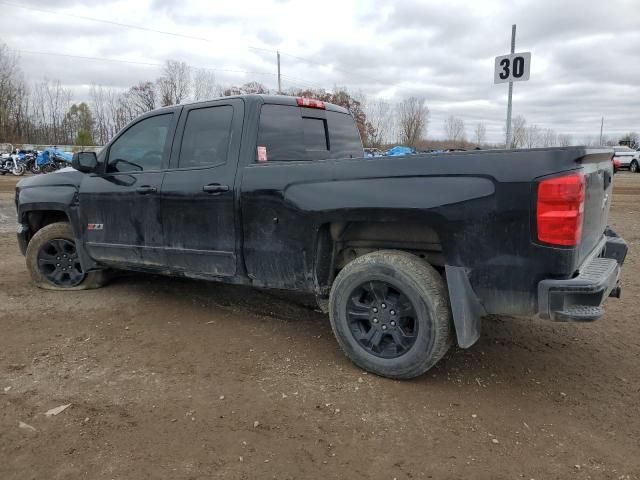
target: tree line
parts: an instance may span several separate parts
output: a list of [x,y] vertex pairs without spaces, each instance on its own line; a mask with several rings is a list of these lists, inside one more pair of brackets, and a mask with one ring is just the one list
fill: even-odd
[[[73,91],[55,80],[26,81],[20,67],[18,56],[5,45],[0,44],[0,142],[19,144],[82,145],[104,145],[124,126],[139,115],[157,108],[192,101],[199,101],[225,96],[256,93],[260,94],[275,93],[259,82],[251,81],[239,86],[227,86],[217,83],[215,76],[210,70],[194,68],[183,62],[172,60],[166,61],[158,78],[140,82],[127,89],[118,89],[97,85],[91,85],[88,101],[73,102]],[[485,123],[481,121],[473,125],[471,135],[467,134],[467,127],[463,119],[451,115],[444,122],[445,139],[439,140],[428,139],[430,111],[424,98],[410,97],[395,103],[368,97],[360,92],[352,92],[342,87],[336,87],[332,90],[291,88],[281,93],[314,98],[346,107],[352,114],[366,147],[382,148],[394,144],[401,144],[423,150],[437,148],[501,147],[487,144]],[[572,137],[528,123],[524,117],[518,115],[512,120],[513,146],[517,148],[564,146],[572,143]]]
[[[211,71],[192,67],[184,62],[170,60],[166,62],[158,78],[140,82],[127,89],[117,89],[99,85],[91,85],[87,101],[74,102],[72,90],[63,86],[60,81],[47,79],[35,82],[27,82],[19,66],[19,58],[5,45],[0,45],[0,142],[42,144],[104,145],[128,123],[143,113],[162,107],[192,101],[199,101],[231,95],[275,93],[259,82],[251,81],[239,86],[220,85]],[[402,101],[393,109],[385,102],[368,102],[363,94],[350,92],[345,88],[337,87],[332,90],[291,88],[281,93],[289,95],[311,97],[345,107],[352,113],[365,145],[377,147],[395,141],[412,146],[426,136],[429,112],[424,99],[410,98]],[[387,130],[393,127],[389,121],[397,112],[397,133],[392,138]]]

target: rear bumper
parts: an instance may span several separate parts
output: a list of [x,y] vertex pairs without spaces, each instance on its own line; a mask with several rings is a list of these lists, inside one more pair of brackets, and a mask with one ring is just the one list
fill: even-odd
[[604,245],[596,255],[590,258],[580,267],[578,275],[574,278],[561,280],[555,279],[549,279],[539,282],[538,289],[539,315],[543,318],[547,318],[558,321],[592,321],[601,317],[604,313],[603,304],[608,296],[620,296],[619,276],[625,259],[628,248],[625,241],[609,228],[605,233]]

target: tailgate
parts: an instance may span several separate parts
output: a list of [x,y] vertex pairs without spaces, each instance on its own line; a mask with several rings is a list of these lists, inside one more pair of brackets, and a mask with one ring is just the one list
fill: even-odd
[[579,250],[579,264],[582,264],[584,260],[599,243],[607,226],[609,210],[611,202],[613,183],[613,166],[611,160],[613,151],[608,150],[587,150],[585,155],[577,160],[582,166],[586,179],[582,238]]

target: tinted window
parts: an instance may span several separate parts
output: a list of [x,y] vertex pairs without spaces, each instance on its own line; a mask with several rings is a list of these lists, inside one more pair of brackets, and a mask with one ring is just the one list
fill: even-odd
[[178,165],[182,167],[197,167],[225,163],[227,159],[233,113],[233,106],[219,106],[198,109],[189,111],[184,130]]
[[[359,133],[351,115],[336,112],[319,110],[315,112],[310,109],[302,109],[298,107],[279,105],[263,105],[261,112],[257,147],[266,147],[267,161],[290,160],[305,160],[335,158],[360,158],[364,156]],[[317,118],[311,117],[317,112]]]
[[330,151],[330,158],[360,158],[364,156],[362,145],[359,132],[351,115],[335,112],[327,111],[327,121],[329,129]]
[[326,126],[326,120],[318,118],[311,118],[303,117],[302,119],[304,138],[304,142],[306,150],[328,150]]
[[144,119],[131,127],[112,144],[109,150],[109,160],[106,171],[110,173],[121,172],[135,172],[161,169],[163,153],[173,114],[165,114]]
[[261,110],[258,140],[258,146],[262,146],[266,147],[267,161],[286,160],[306,160],[304,145],[300,108],[281,105],[263,105]]

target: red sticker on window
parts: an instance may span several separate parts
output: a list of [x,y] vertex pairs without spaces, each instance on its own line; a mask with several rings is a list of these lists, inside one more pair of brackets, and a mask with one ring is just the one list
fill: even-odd
[[266,146],[258,146],[257,149],[258,162],[267,162],[267,151]]

